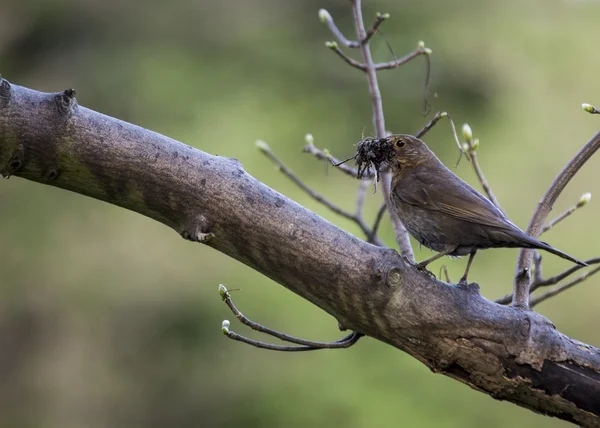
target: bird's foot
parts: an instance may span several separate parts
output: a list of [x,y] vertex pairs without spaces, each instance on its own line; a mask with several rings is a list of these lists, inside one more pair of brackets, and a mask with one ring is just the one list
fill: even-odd
[[466,277],[462,277],[457,284],[457,286],[462,287],[468,287],[469,285],[469,284]]
[[436,275],[432,272],[430,271],[426,268],[428,264],[429,263],[423,262],[413,265],[417,268],[417,269],[431,276],[436,279],[437,279]]

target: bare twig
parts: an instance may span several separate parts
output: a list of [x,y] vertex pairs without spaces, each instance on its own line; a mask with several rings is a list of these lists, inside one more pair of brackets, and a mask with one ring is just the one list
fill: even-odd
[[[332,156],[329,152],[322,150],[318,149],[311,141],[304,146],[303,151],[310,154],[314,156],[320,160],[327,160],[334,166],[340,170],[353,178],[357,178],[358,174],[358,170],[344,163],[338,159]],[[374,178],[374,173],[365,172],[364,178]]]
[[[415,133],[415,138],[421,138],[435,126],[440,120],[444,118],[448,119],[449,125],[450,125],[455,142],[459,150],[461,157],[464,153],[468,160],[470,160],[469,154],[463,147],[460,143],[456,130],[454,123],[450,116],[447,112],[437,112],[434,116],[423,128]],[[459,159],[460,162],[460,156]]]
[[326,46],[333,51],[348,64],[353,67],[366,72],[367,68],[366,65],[359,62],[346,55],[338,46],[337,42],[326,42]]
[[[364,43],[360,48],[364,63],[367,68],[366,72],[367,80],[373,111],[373,120],[376,136],[381,139],[386,135],[382,101],[375,68],[372,58],[369,43]],[[414,261],[414,255],[406,229],[399,219],[397,215],[390,209],[390,215],[401,254],[405,256],[409,261]],[[361,0],[353,0],[353,12],[356,32],[359,40],[364,40],[366,36],[361,7]],[[383,179],[383,194],[386,204],[390,207],[390,187],[391,177],[389,172],[385,172]]]
[[477,154],[477,150],[479,146],[479,139],[473,139],[472,130],[468,124],[464,124],[462,130],[466,143],[468,152],[471,158],[471,162],[475,172],[488,198],[498,209],[502,210],[498,201],[492,191],[488,183],[478,162]]
[[586,112],[593,114],[600,114],[600,110],[598,109],[594,106],[590,104],[584,103],[583,102],[582,107]]
[[294,182],[297,186],[314,199],[335,213],[345,218],[354,222],[359,227],[366,237],[370,239],[373,236],[372,240],[375,245],[382,246],[385,244],[378,237],[373,235],[372,231],[365,222],[362,216],[348,212],[339,207],[309,187],[286,165],[275,155],[266,142],[262,141],[257,141],[256,145],[272,162],[276,164],[280,171]]
[[[527,229],[526,233],[533,237],[539,236],[545,220],[549,214],[555,202],[560,194],[569,182],[579,170],[600,147],[600,132],[598,132],[581,148],[557,176],[544,195],[538,204]],[[520,249],[515,276],[513,298],[512,305],[524,308],[529,308],[529,290],[531,282],[529,271],[533,256],[533,250],[529,249]]]
[[373,25],[366,33],[365,37],[359,41],[351,40],[346,38],[336,25],[328,11],[324,9],[319,9],[319,17],[322,22],[326,24],[331,32],[342,45],[349,48],[358,48],[362,45],[366,44],[377,31],[379,27],[385,20],[389,19],[390,15],[387,13],[376,13],[376,19]]
[[450,278],[448,269],[446,265],[442,265],[440,269],[440,277],[442,272],[443,272],[447,283],[452,284],[452,282]]
[[427,55],[431,54],[431,50],[423,46],[419,45],[415,50],[404,56],[388,62],[382,63],[378,63],[374,64],[374,68],[376,71],[394,69],[399,67],[405,64],[415,58],[422,55]]
[[[368,30],[367,30],[365,38],[361,40],[360,44],[363,45],[367,44],[373,35],[376,34],[379,27],[384,21],[390,18],[390,14],[388,13],[377,13],[375,22],[372,27]],[[355,46],[358,47],[360,46]]]
[[223,300],[240,322],[248,326],[254,330],[274,337],[280,340],[295,344],[297,346],[277,345],[255,340],[238,334],[229,329],[230,323],[226,319],[222,324],[222,330],[225,335],[234,340],[242,342],[259,348],[273,350],[289,352],[308,351],[322,349],[336,349],[349,347],[356,343],[363,335],[359,333],[355,332],[337,341],[331,342],[319,342],[307,340],[288,335],[266,327],[251,320],[241,313],[232,300],[228,290],[224,285],[220,284],[218,289]]
[[578,209],[583,207],[590,201],[591,197],[591,193],[584,193],[580,198],[577,204],[573,206],[550,221],[544,226],[540,233],[540,235],[548,231],[557,224],[574,213]]
[[379,209],[374,222],[372,229],[372,236],[368,237],[367,242],[372,243],[374,239],[377,235],[378,229],[380,225],[382,219],[387,209],[387,204],[384,202]]
[[584,280],[600,271],[600,267],[596,267],[596,268],[581,275],[570,282],[549,291],[539,296],[532,298],[530,303],[530,307],[532,308],[542,302],[584,281]]
[[447,112],[437,112],[429,122],[420,130],[415,133],[415,137],[417,138],[421,138],[435,126],[440,119],[447,117]]
[[[578,271],[585,268],[584,266],[575,265],[570,268],[552,277],[538,281],[534,282],[531,287],[531,292],[535,291],[537,288],[554,285]],[[586,260],[584,262],[590,266],[600,263],[600,257]]]
[[339,29],[333,20],[333,19],[329,13],[326,9],[319,9],[319,17],[321,21],[327,25],[330,31],[339,42],[343,45],[350,48],[357,48],[361,46],[360,42],[352,40],[347,39]]
[[[530,287],[529,293],[531,294],[538,289],[544,287],[555,285],[557,284],[571,275],[585,268],[585,266],[575,265],[568,269],[552,277],[544,279],[542,278],[541,263],[541,256],[536,250],[534,258],[534,264],[536,268],[534,279]],[[512,293],[495,300],[496,303],[503,304],[507,304],[511,303],[513,297]],[[585,260],[585,263],[590,266],[600,263],[600,257]],[[589,276],[589,272],[583,275],[585,276]],[[537,267],[538,263],[540,264],[539,268]]]
[[[542,260],[543,260],[542,256],[538,250],[537,249],[534,253],[534,261],[533,259],[534,267],[534,284],[539,283],[543,281],[543,275]],[[533,286],[531,290],[530,291],[530,295],[533,291]]]
[[369,187],[371,180],[367,179],[363,179],[360,183],[357,193],[356,207],[356,211],[355,215],[362,218],[363,214],[363,210],[366,192]]

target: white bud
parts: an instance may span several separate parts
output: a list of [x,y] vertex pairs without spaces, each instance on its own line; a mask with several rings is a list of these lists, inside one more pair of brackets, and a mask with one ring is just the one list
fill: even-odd
[[593,105],[585,103],[584,103],[583,102],[582,107],[585,111],[593,114],[594,113],[598,112],[598,111]]
[[265,141],[261,140],[257,140],[255,144],[257,148],[258,148],[261,150],[268,150],[270,149],[268,144]]
[[326,22],[331,20],[331,16],[328,11],[324,9],[320,9],[318,13],[319,18],[322,23],[326,23]]
[[589,193],[586,193],[582,194],[577,205],[579,207],[581,207],[585,205],[590,202],[592,194],[588,192]]
[[470,126],[469,125],[465,123],[462,127],[462,130],[463,136],[466,142],[470,144],[472,142],[473,138],[472,130]]
[[423,41],[419,41],[417,47],[420,49],[424,49],[425,47],[425,42]]
[[222,323],[222,330],[223,334],[227,335],[229,332],[230,322],[228,320],[224,320]]
[[424,50],[423,50],[426,55],[431,55],[432,53],[432,49],[428,48],[424,48]]
[[314,138],[312,134],[308,133],[307,133],[304,138],[307,144],[312,145],[314,144]]

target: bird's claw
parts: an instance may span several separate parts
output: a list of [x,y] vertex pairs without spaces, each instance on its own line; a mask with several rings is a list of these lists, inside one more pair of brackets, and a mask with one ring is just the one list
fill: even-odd
[[422,263],[418,263],[414,265],[417,269],[431,276],[436,279],[437,279],[436,275],[432,272],[427,269],[427,264]]

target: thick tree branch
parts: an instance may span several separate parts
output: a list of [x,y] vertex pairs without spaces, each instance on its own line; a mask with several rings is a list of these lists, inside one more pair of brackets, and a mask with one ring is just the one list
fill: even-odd
[[562,335],[548,320],[534,312],[492,303],[481,296],[477,286],[455,287],[438,281],[407,263],[396,251],[371,245],[345,232],[248,175],[237,160],[210,155],[158,134],[78,106],[72,92],[53,94],[41,93],[1,81],[0,86],[0,172],[73,191],[138,212],[171,227],[187,239],[197,240],[255,269],[326,311],[348,328],[380,340],[408,353],[437,373],[442,373],[500,400],[506,400],[535,411],[587,426],[600,426],[600,350]]

